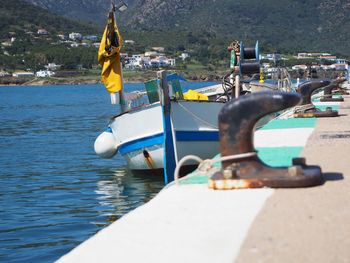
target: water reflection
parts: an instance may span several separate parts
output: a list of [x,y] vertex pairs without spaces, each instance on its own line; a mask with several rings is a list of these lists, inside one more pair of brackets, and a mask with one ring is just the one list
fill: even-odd
[[147,202],[157,194],[164,186],[164,182],[162,176],[142,175],[134,175],[124,167],[120,167],[108,170],[100,170],[100,179],[97,183],[96,198],[101,207],[99,214],[101,217],[106,218],[106,222],[92,222],[99,226],[105,226],[117,220],[127,212]]

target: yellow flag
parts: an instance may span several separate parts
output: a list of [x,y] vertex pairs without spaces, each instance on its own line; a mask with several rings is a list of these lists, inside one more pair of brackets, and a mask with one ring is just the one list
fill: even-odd
[[114,19],[114,13],[110,11],[108,22],[103,34],[98,53],[98,61],[102,67],[101,78],[106,88],[109,93],[116,93],[122,90],[123,88],[122,72],[120,60],[120,52],[122,45],[122,38],[119,32],[118,28]]

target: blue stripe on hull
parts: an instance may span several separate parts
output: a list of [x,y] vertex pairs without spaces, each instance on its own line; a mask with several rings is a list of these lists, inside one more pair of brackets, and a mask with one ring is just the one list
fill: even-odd
[[127,154],[127,153],[142,149],[146,147],[149,147],[154,145],[163,144],[164,140],[164,136],[163,133],[161,133],[155,135],[139,139],[126,143],[121,146],[120,145],[119,151],[122,155]]
[[176,133],[176,137],[177,141],[181,142],[182,141],[219,141],[219,136],[218,131],[177,131]]
[[[124,144],[120,146],[119,151],[122,155],[151,146],[163,144],[164,142],[164,137],[163,132],[152,136],[146,137],[129,142]],[[203,141],[219,141],[219,136],[218,131],[176,131],[176,141],[181,142],[185,142],[192,141],[196,142]]]

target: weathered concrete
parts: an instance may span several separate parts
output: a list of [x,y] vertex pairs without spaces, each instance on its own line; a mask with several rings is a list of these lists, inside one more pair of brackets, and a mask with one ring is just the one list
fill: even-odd
[[260,214],[256,218],[249,232],[236,262],[350,262],[350,96],[345,96],[345,102],[341,104],[339,112],[343,115],[337,118],[323,118],[318,120],[315,130],[309,139],[302,153],[307,159],[307,164],[317,164],[321,166],[327,180],[324,185],[316,188],[294,189],[282,189],[276,190],[273,196],[269,198]]

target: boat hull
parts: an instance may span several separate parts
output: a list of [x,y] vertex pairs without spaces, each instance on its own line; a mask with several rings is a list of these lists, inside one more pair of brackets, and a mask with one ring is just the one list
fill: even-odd
[[[125,159],[130,170],[141,173],[151,171],[162,170],[165,156],[164,153],[164,132],[162,107],[158,102],[143,109],[124,114],[115,118],[110,125],[119,147],[119,152]],[[191,154],[199,156],[203,159],[212,158],[219,150],[218,138],[217,117],[223,103],[218,102],[200,101],[171,101],[171,119],[173,134],[173,140],[175,152],[175,161],[179,160],[185,156]],[[186,164],[191,167],[195,167],[193,161]]]

